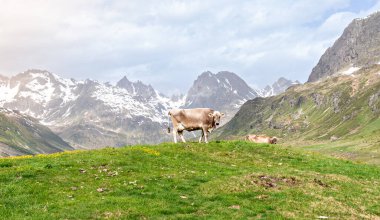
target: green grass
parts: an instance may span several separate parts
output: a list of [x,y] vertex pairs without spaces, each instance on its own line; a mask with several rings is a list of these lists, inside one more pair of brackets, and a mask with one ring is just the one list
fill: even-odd
[[337,219],[372,219],[380,217],[380,167],[326,157],[318,154],[301,152],[295,149],[278,146],[260,145],[239,141],[227,142],[221,141],[208,144],[189,143],[185,144],[163,144],[155,146],[140,146],[65,153],[28,158],[0,159],[0,219],[246,219],[250,218],[263,219],[315,219],[322,215]]

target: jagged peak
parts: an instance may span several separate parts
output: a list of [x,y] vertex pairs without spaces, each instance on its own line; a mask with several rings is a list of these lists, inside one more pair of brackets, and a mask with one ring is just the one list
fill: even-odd
[[198,77],[198,79],[201,78],[208,78],[213,77],[216,75],[210,71],[205,71],[201,73]]
[[132,82],[126,77],[128,76],[123,76],[118,82],[118,83],[125,82]]

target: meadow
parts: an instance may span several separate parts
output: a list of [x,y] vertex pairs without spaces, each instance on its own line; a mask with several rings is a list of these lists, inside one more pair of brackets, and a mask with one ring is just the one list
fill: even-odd
[[74,151],[45,155],[13,157],[0,159],[0,219],[249,219],[376,219],[380,219],[380,166],[362,164],[278,145],[255,144],[242,141],[217,141],[206,144],[191,143],[171,144],[167,143],[151,146],[137,146],[85,151]]

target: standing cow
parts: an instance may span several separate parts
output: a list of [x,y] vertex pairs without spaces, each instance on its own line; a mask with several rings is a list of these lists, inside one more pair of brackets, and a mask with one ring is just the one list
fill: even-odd
[[[224,113],[220,113],[219,111],[215,111],[209,108],[196,108],[194,109],[173,109],[169,111],[169,115],[171,119],[173,126],[173,132],[174,142],[177,143],[177,133],[181,138],[183,142],[186,142],[183,136],[183,132],[184,130],[188,131],[201,130],[202,134],[199,140],[201,143],[203,136],[207,144],[208,142],[208,133],[214,129],[220,124],[220,120],[224,115]],[[169,134],[170,132],[170,128],[168,128]]]

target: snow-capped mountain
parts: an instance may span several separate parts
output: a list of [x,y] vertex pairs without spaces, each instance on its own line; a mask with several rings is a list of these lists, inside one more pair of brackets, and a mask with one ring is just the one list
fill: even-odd
[[166,129],[169,119],[167,113],[169,109],[181,107],[185,108],[208,107],[224,112],[227,116],[222,122],[226,123],[233,117],[243,103],[256,97],[261,96],[262,92],[251,88],[236,74],[229,72],[220,72],[216,74],[209,72],[202,73],[194,82],[187,95],[180,95],[169,98],[158,92],[151,86],[138,81],[133,83],[124,76],[115,86],[108,83],[101,83],[94,80],[77,81],[73,79],[66,79],[47,71],[39,70],[29,70],[9,78],[0,76],[0,107],[17,110],[38,119],[43,124],[47,126],[72,145],[76,147],[93,148],[108,146],[119,146],[143,143],[155,143],[170,140],[171,136],[166,133]]
[[186,97],[185,108],[209,107],[218,110],[223,111],[227,117],[222,122],[226,122],[233,117],[243,103],[258,96],[260,92],[248,86],[247,83],[234,73],[225,71],[214,74],[208,71],[199,75],[188,92]]
[[302,84],[298,81],[292,81],[287,79],[283,77],[281,77],[274,83],[270,86],[270,85],[267,86],[262,90],[260,95],[263,97],[268,97],[277,95],[282,93],[286,91],[289,87]]
[[0,105],[6,108],[15,109],[39,119],[44,124],[48,126],[73,145],[91,148],[105,146],[117,146],[138,143],[153,143],[164,140],[166,136],[164,131],[163,124],[168,121],[167,110],[183,105],[181,100],[174,101],[160,94],[151,87],[139,82],[131,83],[125,77],[115,86],[98,82],[93,80],[78,81],[65,79],[47,71],[35,70],[29,70],[10,78],[2,77],[0,81],[0,92],[5,95],[0,96]]

